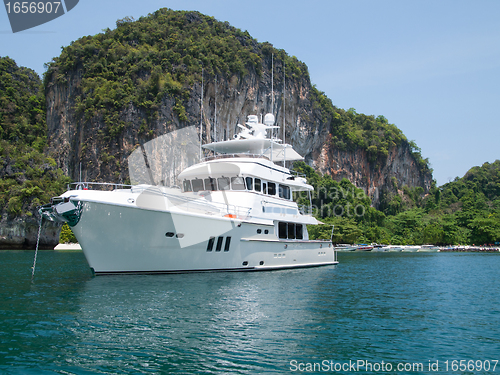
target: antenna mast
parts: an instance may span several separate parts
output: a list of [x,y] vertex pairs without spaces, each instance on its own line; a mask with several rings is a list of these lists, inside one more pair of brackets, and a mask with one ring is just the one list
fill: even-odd
[[272,54],[272,71],[271,69],[272,80],[271,85],[272,83],[272,106],[271,113],[274,113],[274,77],[273,79],[274,67],[273,62],[274,54]]
[[283,91],[283,140],[284,150],[283,148],[284,156],[283,165],[285,168],[286,158],[286,151],[285,132],[285,119],[286,111],[285,107],[286,93],[286,73],[285,75],[286,68],[286,64],[284,59],[283,61],[283,80],[284,84]]
[[[272,65],[271,74],[272,78],[271,82],[272,88],[272,104],[271,113],[275,114],[274,113],[274,84],[273,86],[274,80],[274,75],[273,77],[274,69],[273,61],[274,57],[274,52],[272,55]],[[274,128],[272,128],[271,131],[271,161],[273,161],[273,146],[274,132]]]
[[215,101],[214,99],[215,105],[215,111],[214,128],[214,141],[217,142],[217,131],[216,127],[217,121],[217,74],[215,77]]
[[201,100],[200,109],[200,141],[199,156],[201,162],[202,156],[202,145],[203,117],[203,97],[204,81],[203,77],[204,73],[203,66],[202,69],[202,78],[201,91],[201,95],[200,102]]

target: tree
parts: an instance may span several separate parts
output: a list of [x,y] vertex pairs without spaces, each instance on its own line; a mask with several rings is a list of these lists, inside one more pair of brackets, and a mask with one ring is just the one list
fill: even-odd
[[470,241],[471,242],[478,245],[486,244],[490,244],[500,240],[500,222],[498,217],[475,217],[468,226],[471,228]]

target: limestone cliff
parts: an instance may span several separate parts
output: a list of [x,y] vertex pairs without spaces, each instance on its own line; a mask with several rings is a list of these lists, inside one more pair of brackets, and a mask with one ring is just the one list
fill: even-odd
[[[337,179],[347,178],[370,195],[375,206],[379,203],[380,190],[395,190],[393,176],[399,185],[420,186],[428,192],[432,178],[430,171],[420,167],[405,138],[397,143],[389,142],[384,154],[370,153],[369,145],[350,143],[337,131],[335,122],[336,108],[311,85],[306,65],[267,44],[262,44],[236,33],[236,39],[250,51],[256,63],[246,65],[244,71],[206,69],[203,78],[203,143],[232,138],[236,131],[238,123],[244,123],[247,115],[274,113],[277,125],[286,124],[285,134],[278,135],[304,156],[307,163]],[[201,116],[201,69],[194,75],[186,65],[190,60],[184,55],[179,66],[172,63],[156,66],[152,65],[137,72],[131,79],[140,87],[149,87],[156,95],[150,95],[149,105],[132,98],[127,103],[112,99],[103,102],[94,83],[90,84],[90,80],[103,75],[90,66],[87,55],[73,51],[79,57],[65,66],[57,59],[50,65],[46,78],[46,93],[48,144],[59,166],[74,180],[78,180],[81,166],[82,179],[89,181],[129,182],[127,157],[140,145],[162,134],[191,125],[199,125]],[[95,61],[100,57],[100,72],[105,68],[106,58],[117,53],[106,47],[120,42],[124,49],[132,45],[136,54],[137,40],[121,36],[122,27],[98,38],[100,47],[93,52]],[[231,30],[226,24],[221,25],[195,12],[175,13],[183,25],[182,31],[192,24],[202,22]],[[183,89],[161,91],[162,85],[167,85],[180,68],[186,70],[178,80]],[[72,47],[87,52],[89,42],[88,38]],[[166,27],[161,41],[179,35]],[[126,82],[127,78],[115,75],[112,82]],[[337,147],[335,140],[340,140],[341,146]],[[104,103],[93,107],[94,102]],[[163,32],[160,24],[158,32]]]
[[[44,154],[46,130],[45,115],[45,102],[40,78],[33,70],[17,66],[14,60],[7,57],[0,57],[0,249],[35,249],[39,224],[38,206],[47,202],[51,197],[63,193],[67,180],[56,166],[54,160]],[[40,248],[53,248],[59,241],[60,225],[45,222],[40,240]]]
[[421,171],[407,142],[403,142],[399,147],[390,148],[388,158],[382,160],[375,166],[370,162],[366,151],[359,149],[352,151],[343,151],[326,143],[318,150],[313,152],[312,161],[312,166],[321,172],[329,174],[336,180],[347,178],[355,185],[364,189],[376,207],[380,202],[381,192],[386,191],[394,191],[403,186],[414,187],[421,186],[427,193],[431,187],[432,175]]
[[[5,214],[1,216],[0,225],[0,250],[5,250],[19,249],[23,250],[30,249],[35,249],[37,240],[39,224],[38,219],[31,216],[26,216],[10,217]],[[53,249],[59,242],[59,236],[61,229],[61,225],[44,220],[42,224],[39,243],[39,249]]]

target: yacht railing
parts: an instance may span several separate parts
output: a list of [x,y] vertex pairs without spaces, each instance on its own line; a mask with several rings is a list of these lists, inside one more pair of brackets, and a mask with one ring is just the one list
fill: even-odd
[[306,174],[301,172],[299,172],[295,170],[291,169],[290,172],[294,177],[299,177],[306,178]]
[[67,190],[98,190],[111,191],[121,189],[128,189],[132,188],[132,185],[121,184],[113,183],[88,182],[87,182],[76,182],[67,184]]
[[[68,190],[96,190],[107,191],[126,190],[130,189],[134,193],[138,193],[147,192],[148,195],[155,195],[160,197],[167,198],[172,207],[176,207],[182,211],[201,213],[212,215],[219,215],[224,217],[244,219],[250,217],[251,208],[241,206],[226,204],[215,202],[208,202],[203,200],[174,194],[170,194],[164,191],[157,186],[147,185],[131,185],[110,183],[88,182],[77,182],[68,184]],[[180,189],[177,185],[169,188]]]
[[267,156],[259,154],[242,153],[238,153],[234,154],[220,154],[206,157],[200,160],[203,162],[220,159],[231,158],[260,158],[270,160]]
[[219,215],[225,217],[243,219],[247,219],[250,215],[252,208],[248,207],[234,205],[215,202],[210,202],[199,199],[194,199],[187,197],[171,194],[164,192],[157,192],[162,196],[168,199],[169,203],[171,203],[173,207],[179,208],[179,210],[197,213],[202,213],[212,215]]
[[298,205],[299,212],[301,215],[308,216],[312,216],[313,214],[313,212],[312,205]]

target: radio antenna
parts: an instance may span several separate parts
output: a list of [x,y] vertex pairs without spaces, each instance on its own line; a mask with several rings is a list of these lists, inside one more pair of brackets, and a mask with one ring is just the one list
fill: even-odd
[[203,108],[204,80],[203,76],[204,74],[204,70],[202,66],[202,77],[201,90],[201,94],[200,103],[201,101],[200,108],[200,139],[199,156],[201,162],[202,156],[202,143],[203,123]]
[[284,155],[283,166],[285,166],[286,160],[286,148],[285,135],[286,137],[285,130],[285,125],[286,109],[285,105],[286,97],[286,73],[285,75],[286,67],[286,63],[284,59],[283,61],[283,80],[284,84],[283,91],[283,144],[284,148],[283,151]]
[[272,67],[271,72],[272,78],[271,82],[272,88],[272,106],[271,113],[274,113],[274,80],[273,76],[274,72],[274,63],[273,65],[274,54],[272,54]]
[[217,74],[215,77],[215,101],[214,99],[215,106],[214,131],[214,141],[217,142],[217,127],[216,129],[217,123]]

